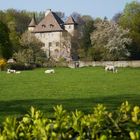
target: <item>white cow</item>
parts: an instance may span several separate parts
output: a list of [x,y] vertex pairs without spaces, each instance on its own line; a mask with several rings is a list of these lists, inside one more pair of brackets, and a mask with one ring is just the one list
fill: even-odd
[[22,72],[20,71],[16,71],[16,74],[20,74]]
[[7,73],[16,73],[16,70],[11,69],[7,69]]
[[15,73],[20,74],[21,72],[22,71],[18,71],[11,69],[7,69],[7,73],[10,74],[11,73]]
[[55,73],[54,69],[48,69],[50,70],[45,70],[45,72],[46,74]]
[[105,71],[112,71],[113,73],[117,73],[118,71],[116,67],[112,65],[108,65],[106,66],[105,67]]

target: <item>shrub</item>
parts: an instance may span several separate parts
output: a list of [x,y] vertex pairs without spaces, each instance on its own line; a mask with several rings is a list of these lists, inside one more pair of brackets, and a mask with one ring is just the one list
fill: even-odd
[[4,70],[4,69],[6,65],[6,60],[2,58],[0,58],[0,70]]
[[11,63],[7,65],[8,68],[16,70],[31,70],[36,67],[34,66],[36,65],[31,64],[33,65],[29,64],[26,64],[26,65],[22,63]]
[[6,119],[1,127],[0,135],[0,139],[3,140],[10,140],[8,139],[16,140],[21,139],[19,140],[24,140],[28,139],[33,140],[139,140],[140,138],[140,108],[139,106],[131,107],[126,100],[116,111],[112,112],[109,112],[105,106],[101,104],[99,104],[93,108],[93,110],[91,114],[87,114],[87,115],[82,112],[77,110],[74,112],[68,112],[64,109],[63,109],[62,105],[54,107],[54,118],[50,119],[45,116],[44,116],[42,112],[32,107],[31,108],[28,114],[26,114],[19,119],[15,118],[6,118]]
[[61,59],[58,61],[56,61],[52,59],[49,60],[44,63],[44,67],[51,67],[49,68],[54,67],[68,67],[68,62],[63,59]]

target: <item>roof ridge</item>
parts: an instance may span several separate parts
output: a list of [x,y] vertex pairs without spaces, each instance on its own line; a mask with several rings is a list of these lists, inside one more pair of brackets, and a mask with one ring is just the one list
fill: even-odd
[[65,29],[63,27],[64,23],[58,15],[57,17],[57,14],[51,11],[40,21],[40,23],[35,27],[34,32],[46,32],[57,31],[61,31]]
[[[64,23],[58,15],[57,17],[57,14],[53,12],[50,13],[53,15],[53,16],[55,20],[61,29],[63,30],[62,25],[59,25],[63,23],[64,25]],[[56,20],[56,18],[57,18],[57,19]],[[59,20],[59,21],[58,22],[58,20]],[[60,22],[62,23],[59,23]]]

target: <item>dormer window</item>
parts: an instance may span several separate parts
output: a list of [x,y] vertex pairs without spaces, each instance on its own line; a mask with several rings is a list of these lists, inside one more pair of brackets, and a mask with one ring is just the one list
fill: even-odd
[[43,28],[45,28],[47,26],[43,24],[42,27]]
[[51,29],[52,28],[55,26],[52,24],[49,25]]

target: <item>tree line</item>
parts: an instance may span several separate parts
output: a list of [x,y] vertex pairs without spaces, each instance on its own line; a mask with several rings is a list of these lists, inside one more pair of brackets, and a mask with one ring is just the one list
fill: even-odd
[[127,3],[124,9],[121,13],[116,13],[113,18],[109,20],[105,17],[104,19],[98,18],[94,19],[89,16],[83,16],[82,19],[84,20],[85,24],[83,25],[82,32],[82,36],[78,41],[76,37],[75,41],[76,40],[79,47],[77,48],[77,52],[81,59],[86,60],[93,60],[97,61],[106,60],[139,60],[140,58],[140,2],[136,1],[132,1],[131,3]]
[[[72,15],[75,20],[78,24],[78,29],[75,33],[75,35],[72,39],[72,45],[71,56],[78,56],[82,60],[92,60],[96,61],[107,60],[136,60],[140,59],[140,2],[136,1],[132,1],[131,3],[127,3],[124,9],[121,13],[117,13],[110,21],[105,17],[104,19],[98,18],[94,18],[88,15],[82,15],[73,11]],[[40,49],[43,45],[35,36],[26,31],[32,17],[35,13],[38,23],[44,16],[44,12],[31,12],[23,10],[21,11],[13,9],[9,9],[5,11],[0,11],[0,58],[8,59],[12,57],[16,58],[20,63],[43,63],[43,61],[46,61],[46,54]],[[66,18],[64,12],[57,12],[58,16],[64,19]]]

